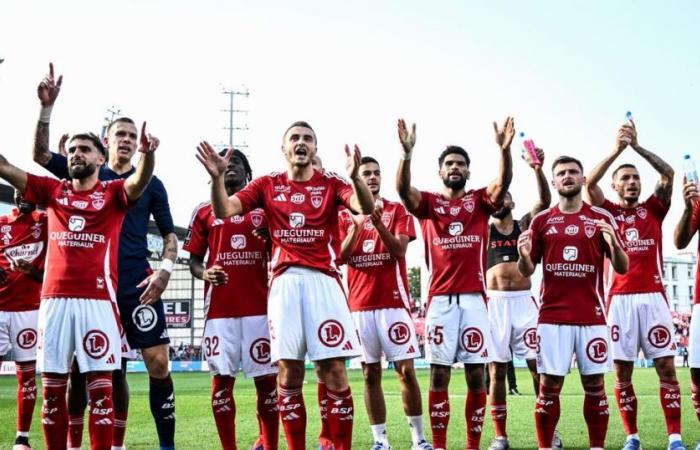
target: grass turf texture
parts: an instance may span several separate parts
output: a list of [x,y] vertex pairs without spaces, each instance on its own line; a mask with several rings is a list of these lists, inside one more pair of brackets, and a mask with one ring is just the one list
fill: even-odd
[[[176,443],[179,449],[215,449],[220,447],[210,407],[210,379],[207,373],[179,373],[173,375],[176,389],[177,427]],[[666,431],[658,396],[658,379],[653,369],[635,369],[634,384],[639,401],[638,422],[644,449],[666,449]],[[157,448],[157,439],[148,403],[148,378],[146,374],[129,374],[131,400],[126,442],[129,450]],[[508,396],[508,430],[511,446],[517,448],[536,448],[533,408],[534,396],[529,376],[525,369],[517,369],[518,386],[522,396]],[[583,394],[577,372],[573,371],[566,380],[561,399],[561,418],[558,426],[566,449],[588,448],[587,432],[582,414]],[[410,435],[401,404],[400,387],[395,374],[388,370],[384,372],[383,386],[387,403],[388,428],[391,444],[395,450],[410,449],[411,444]],[[237,436],[239,449],[247,449],[257,437],[258,427],[255,415],[255,391],[252,381],[240,377],[234,389],[237,407]],[[464,407],[466,387],[462,370],[453,371],[450,393],[452,415],[449,428],[448,445],[450,449],[465,449]],[[15,433],[15,377],[3,376],[0,380],[0,449],[11,449]],[[362,395],[363,385],[361,371],[353,370],[350,374],[356,412],[355,416],[353,448],[369,449],[373,443]],[[700,438],[700,427],[690,402],[688,369],[678,369],[683,401],[683,434],[686,445],[692,450]],[[307,371],[304,392],[308,415],[307,448],[314,449],[320,424],[317,406],[315,376]],[[613,380],[610,374],[605,379],[611,415],[606,448],[621,448],[625,436],[621,424],[613,393]],[[44,449],[40,418],[41,396],[35,410],[30,441],[34,449]],[[418,376],[422,391],[426,431],[430,440],[427,410],[428,370],[418,370]],[[481,448],[487,448],[494,432],[488,407]],[[83,448],[88,448],[87,425],[86,421]],[[281,435],[279,448],[287,448]]]

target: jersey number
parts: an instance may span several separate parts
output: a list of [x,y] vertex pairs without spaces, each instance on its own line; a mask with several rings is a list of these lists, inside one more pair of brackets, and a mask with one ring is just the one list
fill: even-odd
[[443,331],[442,331],[444,327],[442,326],[436,326],[431,329],[429,333],[428,338],[429,343],[431,343],[437,345],[441,345],[443,342],[444,338]]
[[219,343],[219,339],[217,335],[212,337],[207,337],[204,339],[205,349],[205,354],[207,357],[219,355],[218,347]]

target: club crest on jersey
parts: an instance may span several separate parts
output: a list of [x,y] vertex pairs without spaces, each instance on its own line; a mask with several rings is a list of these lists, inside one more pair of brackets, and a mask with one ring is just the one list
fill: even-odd
[[574,261],[577,259],[578,255],[578,251],[577,247],[573,246],[566,246],[563,250],[563,259],[566,261]]
[[139,331],[146,332],[152,330],[155,326],[158,320],[156,312],[154,308],[150,305],[140,305],[136,307],[132,313],[132,319],[135,325]]
[[258,227],[262,224],[263,220],[263,219],[262,215],[258,214],[251,214],[250,217],[252,223],[254,227]]
[[323,322],[318,329],[318,338],[326,347],[336,347],[341,344],[345,336],[345,332],[341,323],[336,320],[331,319]]
[[630,242],[637,241],[639,238],[639,234],[637,229],[635,228],[630,228],[625,230],[626,241]]
[[[450,213],[452,216],[456,216],[458,215],[460,211],[460,207],[450,207]],[[472,205],[472,209],[473,211],[473,207]],[[466,209],[466,204],[465,207]]]
[[109,350],[109,340],[106,334],[102,331],[93,329],[86,334],[83,339],[83,348],[87,355],[94,359],[99,359],[105,356]]
[[316,208],[320,208],[320,205],[321,207],[323,200],[323,196],[313,195],[311,197],[311,204]]
[[78,232],[82,231],[85,227],[85,219],[81,216],[71,216],[68,221],[68,224],[69,230],[74,232]]
[[230,241],[231,247],[234,249],[241,249],[245,248],[247,243],[245,235],[236,234],[238,235],[232,235]]
[[589,238],[593,237],[596,231],[596,229],[595,225],[585,225],[584,230],[585,233],[588,238]]
[[568,235],[572,236],[578,234],[579,230],[579,227],[576,225],[570,225],[565,228],[565,234]]
[[301,193],[296,193],[291,196],[291,202],[295,204],[300,204],[304,203],[305,199],[305,194]]
[[305,216],[301,213],[291,213],[289,216],[289,224],[291,228],[302,228],[305,224]]
[[645,208],[641,207],[637,209],[636,213],[641,219],[645,219],[647,216],[647,211]]
[[587,345],[586,349],[586,353],[589,359],[593,362],[598,363],[602,363],[607,361],[607,343],[605,339],[601,338],[593,338]]
[[373,252],[375,248],[375,244],[374,240],[368,239],[363,242],[362,249],[364,253],[369,253]]
[[472,353],[478,353],[483,348],[484,344],[484,338],[483,334],[479,328],[473,327],[469,327],[464,330],[461,337],[461,341],[464,348],[467,352]]
[[32,232],[31,230],[32,237],[35,239],[37,239],[40,237],[41,233],[41,223],[35,223],[31,228]]
[[411,331],[409,327],[406,323],[402,322],[395,322],[389,327],[388,334],[390,341],[396,345],[401,345],[406,344],[409,340],[411,336]]
[[16,338],[17,345],[21,348],[26,350],[31,348],[35,346],[37,342],[37,334],[35,329],[29,328],[25,328],[19,332]]
[[384,226],[388,227],[391,221],[391,213],[384,213],[382,216],[382,222]]
[[471,213],[474,211],[475,205],[474,201],[471,199],[464,201],[464,207],[467,212]]
[[261,338],[254,340],[250,347],[249,353],[253,361],[259,364],[266,364],[271,361],[270,350],[270,341],[266,338]]
[[448,225],[448,233],[452,236],[457,236],[462,234],[463,230],[463,224],[460,222],[453,222]]
[[95,192],[91,194],[90,193],[90,198],[92,198],[92,205],[94,208],[99,210],[102,209],[105,203],[104,197],[104,193],[102,192]]

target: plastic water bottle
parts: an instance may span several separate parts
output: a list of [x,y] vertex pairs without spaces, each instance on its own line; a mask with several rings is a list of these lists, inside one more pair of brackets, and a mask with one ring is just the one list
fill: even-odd
[[684,172],[687,182],[692,182],[698,185],[698,176],[696,166],[694,161],[690,155],[686,154],[684,157],[683,166]]
[[535,143],[532,139],[527,139],[525,133],[521,131],[519,134],[521,145],[521,153],[523,158],[527,161],[531,161],[535,165],[541,166],[541,162],[537,155]]
[[633,120],[633,116],[631,111],[627,111],[625,115],[625,119],[631,124]]

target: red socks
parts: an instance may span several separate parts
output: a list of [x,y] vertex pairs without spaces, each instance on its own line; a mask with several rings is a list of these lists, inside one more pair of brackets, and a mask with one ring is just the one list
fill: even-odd
[[265,450],[277,449],[278,445],[279,418],[276,380],[276,375],[269,375],[254,378],[257,395],[257,414],[264,446]]
[[48,373],[42,374],[43,397],[42,412],[42,424],[46,446],[46,450],[61,449],[66,449],[68,425],[68,418],[66,398],[67,384],[67,376],[59,375]]
[[321,428],[319,436],[319,443],[324,444],[330,445],[330,435],[328,426],[327,403],[328,402],[326,384],[322,381],[318,379],[317,390],[317,395],[319,407],[320,416],[321,420]]
[[430,422],[433,439],[433,447],[436,449],[446,449],[447,435],[447,430],[450,417],[450,407],[448,393],[447,391],[436,391],[430,390],[428,395],[430,418]]
[[627,435],[635,434],[638,432],[637,423],[637,398],[631,381],[627,381],[623,382],[615,382],[615,395],[620,413],[623,426]]
[[115,411],[114,416],[114,424],[112,440],[112,447],[123,447],[124,445],[127,422],[128,414],[127,412],[119,412]]
[[584,417],[588,428],[589,438],[589,444],[591,448],[604,448],[608,425],[609,417],[609,412],[608,403],[605,391],[604,384],[601,384],[585,390],[584,405]]
[[233,397],[233,390],[235,378],[228,376],[213,376],[212,382],[211,404],[215,422],[223,450],[236,450],[235,418],[235,405]]
[[327,396],[328,400],[327,404],[328,424],[329,432],[334,446],[334,450],[350,450],[352,447],[352,433],[354,418],[354,409],[353,400],[350,388],[349,387],[342,391],[333,391],[327,388]]
[[83,435],[84,419],[83,415],[69,415],[68,434],[68,448],[81,448]]
[[17,392],[16,396],[17,406],[17,431],[28,433],[30,429],[33,413],[36,401],[37,390],[36,383],[36,365],[34,360],[29,362],[16,362]]
[[507,437],[506,429],[507,413],[507,408],[506,404],[500,404],[502,405],[491,403],[491,414],[495,432],[495,437]]
[[291,389],[279,384],[278,391],[278,405],[280,417],[285,432],[287,444],[289,450],[305,450],[306,412],[301,387]]
[[114,422],[114,414],[112,394],[112,375],[110,371],[107,373],[92,373],[87,376],[87,385],[89,404],[89,431],[91,447],[92,450],[110,450],[112,441]]
[[470,390],[466,395],[465,415],[467,432],[467,449],[479,449],[485,413],[486,399],[487,395],[485,391],[475,393]]
[[560,402],[559,397],[561,388],[551,388],[541,384],[536,404],[535,415],[535,421],[538,443],[539,448],[551,448],[553,435],[560,416]]
[[668,434],[681,434],[681,400],[679,384],[677,380],[661,380],[660,385],[660,399],[665,418],[667,431]]

